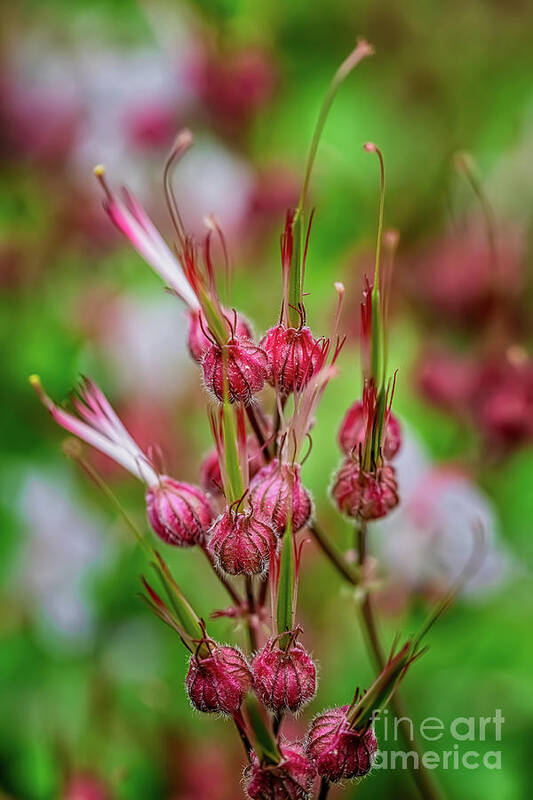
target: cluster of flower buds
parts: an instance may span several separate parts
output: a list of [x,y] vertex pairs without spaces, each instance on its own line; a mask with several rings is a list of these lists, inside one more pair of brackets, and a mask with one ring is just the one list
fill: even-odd
[[[108,188],[102,167],[95,169],[105,194],[105,209],[113,222],[189,309],[189,352],[202,369],[215,448],[201,466],[202,489],[161,474],[128,433],[100,390],[86,379],[74,404],[77,416],[53,404],[35,376],[31,381],[56,423],[119,463],[145,484],[148,519],[158,537],[169,545],[202,547],[212,570],[232,599],[232,608],[211,614],[244,620],[249,640],[249,652],[215,641],[173,578],[162,556],[140,535],[167,601],[143,578],[144,598],[151,610],[177,634],[191,656],[185,683],[189,699],[196,710],[231,718],[247,751],[244,785],[251,800],[309,800],[315,783],[321,780],[320,798],[326,797],[328,784],[368,774],[378,745],[372,729],[373,713],[387,702],[417,654],[418,643],[408,642],[385,666],[368,691],[350,704],[319,714],[299,741],[287,743],[280,730],[285,715],[298,713],[316,696],[317,670],[313,658],[298,639],[303,630],[295,623],[303,534],[312,517],[312,500],[301,478],[302,456],[322,394],[336,371],[335,363],[343,343],[337,333],[345,287],[335,283],[338,301],[332,337],[315,338],[305,323],[303,280],[312,215],[307,214],[308,184],[320,134],[337,87],[355,66],[373,50],[362,40],[337,72],[319,118],[298,207],[288,212],[281,244],[283,291],[280,321],[256,344],[248,322],[236,312],[228,313],[219,299],[211,255],[211,234],[217,233],[225,255],[225,243],[213,219],[202,247],[186,234],[171,186],[171,166],[192,144],[192,135],[186,130],[178,136],[165,168],[164,183],[169,211],[177,237],[173,254],[135,198],[126,191],[120,200]],[[388,513],[398,502],[394,469],[390,462],[400,447],[400,429],[390,410],[394,384],[386,374],[386,290],[380,300],[379,261],[382,219],[382,201],[374,286],[367,286],[362,307],[364,384],[363,399],[349,408],[338,436],[345,458],[332,491],[341,511],[358,520],[376,519]],[[266,382],[275,389],[272,419],[264,411],[257,397]]]

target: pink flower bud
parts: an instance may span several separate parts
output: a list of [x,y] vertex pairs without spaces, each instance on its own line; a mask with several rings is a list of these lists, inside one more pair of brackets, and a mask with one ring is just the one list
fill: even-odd
[[213,520],[213,512],[207,498],[202,490],[193,485],[176,481],[168,476],[161,476],[160,483],[150,486],[146,494],[147,513],[151,524],[157,535],[166,543],[178,546],[190,546],[203,543],[207,531]]
[[264,648],[255,655],[252,662],[253,682],[254,688],[262,703],[275,713],[279,713],[288,711],[295,713],[309,703],[316,693],[316,667],[311,657],[301,644],[292,640],[285,651],[279,647],[280,637],[276,636],[270,639]]
[[[188,347],[192,358],[199,363],[200,363],[211,343],[209,338],[204,333],[209,329],[203,313],[200,309],[196,309],[189,312],[189,322]],[[236,335],[241,338],[252,339],[252,332],[249,323],[240,315],[238,315],[236,325]]]
[[286,529],[288,515],[291,509],[291,501],[290,494],[292,485],[292,513],[293,531],[296,532],[306,525],[310,518],[312,511],[312,502],[309,494],[302,484],[300,474],[300,465],[280,464],[277,460],[269,463],[260,470],[250,484],[250,498],[255,507],[272,520],[278,532],[282,533]]
[[110,800],[111,796],[109,790],[105,784],[96,776],[86,772],[77,772],[70,776],[65,786],[61,795],[61,800]]
[[207,713],[219,713],[231,715],[235,715],[239,710],[245,695],[251,687],[252,679],[250,668],[243,654],[234,647],[217,645],[212,647],[210,656],[202,658],[195,654],[191,655],[189,670],[185,681],[188,694],[192,704],[197,710]]
[[365,520],[377,519],[385,516],[398,504],[397,483],[395,470],[393,466],[387,463],[377,467],[371,472],[362,471],[358,461],[347,458],[344,462],[336,476],[332,490],[332,495],[340,511],[348,516]]
[[376,738],[372,727],[362,734],[350,728],[346,715],[349,705],[328,710],[317,716],[311,724],[307,737],[305,749],[319,776],[333,783],[366,775],[371,769],[373,759],[378,747]]
[[319,342],[314,338],[309,328],[305,326],[300,328],[286,327],[280,323],[268,331],[262,340],[261,345],[267,354],[269,371],[268,381],[281,395],[286,396],[292,392],[301,390],[323,363],[323,352]]
[[267,376],[267,358],[266,353],[249,339],[233,337],[222,347],[215,343],[211,344],[205,353],[202,363],[205,385],[209,392],[218,400],[222,402],[224,398],[224,374],[227,369],[228,394],[230,402],[237,402],[248,404],[252,401],[254,395],[262,389]]
[[232,575],[243,574],[247,575],[264,574],[268,568],[271,552],[276,550],[278,543],[276,533],[270,521],[260,513],[251,508],[246,511],[239,511],[229,508],[215,522],[212,528],[208,546],[209,551],[213,556],[218,567],[223,571]]
[[247,794],[253,800],[308,800],[316,774],[315,769],[306,757],[299,744],[292,744],[281,747],[282,759],[277,765],[261,766],[256,755],[252,755],[252,763],[245,770],[244,777]]
[[[368,418],[362,401],[358,400],[347,411],[339,430],[338,439],[339,444],[344,453],[348,455],[353,452],[357,455],[359,447],[363,445],[368,422]],[[382,449],[384,458],[390,460],[396,455],[401,445],[401,430],[398,420],[390,413],[384,430]]]

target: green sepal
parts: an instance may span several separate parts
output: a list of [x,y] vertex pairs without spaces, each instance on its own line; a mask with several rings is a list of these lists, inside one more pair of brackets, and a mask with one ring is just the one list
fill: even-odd
[[199,293],[199,299],[209,330],[220,346],[222,346],[228,341],[229,335],[227,322],[223,317],[208,295],[202,288]]
[[290,327],[299,328],[301,320],[299,312],[303,299],[303,254],[304,246],[303,242],[304,234],[304,209],[298,208],[295,213],[292,223],[293,247],[289,275],[288,297],[289,307],[287,310],[287,316]]
[[[169,602],[182,636],[192,651],[197,650],[198,642],[205,638],[205,632],[199,617],[172,576],[168,567],[160,555],[156,552],[157,560],[152,565],[165,589]],[[208,655],[209,651],[206,645],[199,644],[199,654]]]
[[253,732],[254,745],[254,749],[262,765],[269,764],[278,764],[282,758],[281,753],[273,736],[265,723],[260,710],[259,704],[254,694],[249,693],[244,702],[251,728]]
[[[227,482],[228,486],[224,486],[225,495],[229,505],[234,503],[242,498],[244,494],[244,486],[239,457],[237,439],[237,433],[234,414],[232,406],[228,399],[225,399],[223,405],[222,420],[224,447],[224,454]],[[227,379],[224,380],[224,393],[226,396],[227,390]]]
[[[294,547],[292,525],[292,519],[289,515],[285,532],[283,536],[280,560],[280,567],[278,587],[277,606],[277,629],[279,634],[292,630],[294,626],[294,598],[295,576],[295,562]],[[289,637],[284,637],[280,641],[280,647],[287,644],[283,641]]]

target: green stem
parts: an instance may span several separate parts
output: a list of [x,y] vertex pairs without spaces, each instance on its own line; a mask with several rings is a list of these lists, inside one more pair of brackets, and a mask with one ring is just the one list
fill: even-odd
[[[420,795],[423,800],[442,800],[443,796],[424,765],[422,759],[423,754],[415,738],[411,736],[411,730],[407,708],[400,694],[396,692],[390,702],[393,711],[399,722],[399,728],[407,750],[417,753],[417,762],[416,767],[410,768],[411,775]],[[370,593],[365,590],[365,596],[361,607],[363,622],[370,653],[377,671],[381,672],[384,668],[387,660],[381,644],[378,632]],[[358,561],[361,570],[363,574],[367,558],[367,521],[360,521],[357,531]]]
[[359,570],[348,562],[334,543],[324,532],[315,520],[309,526],[309,530],[322,550],[331,562],[345,579],[354,586],[358,585],[360,575]]
[[248,607],[247,623],[249,639],[250,649],[252,653],[256,651],[258,646],[256,626],[255,622],[252,618],[256,613],[255,600],[251,576],[245,576],[245,588]]
[[202,551],[206,557],[214,573],[229,595],[237,607],[242,606],[243,602],[240,596],[226,578],[216,568],[212,558],[206,547],[201,547]]

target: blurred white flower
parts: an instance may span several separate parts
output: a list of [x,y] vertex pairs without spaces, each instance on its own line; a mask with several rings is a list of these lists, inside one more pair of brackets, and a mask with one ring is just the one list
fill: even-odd
[[388,518],[380,522],[378,529],[381,556],[389,572],[401,581],[415,588],[434,585],[445,589],[457,578],[472,554],[475,527],[481,525],[486,540],[486,553],[481,565],[465,586],[465,593],[480,592],[496,588],[510,572],[511,559],[498,534],[498,528],[494,510],[487,496],[464,474],[453,468],[432,464],[420,443],[410,430],[404,432],[402,447],[395,461],[399,485],[400,505]]
[[230,242],[237,239],[244,231],[255,189],[255,176],[251,167],[241,158],[230,152],[220,144],[212,140],[200,139],[182,160],[177,171],[175,182],[176,197],[182,211],[185,227],[196,236],[205,236],[207,229],[204,222],[205,217],[212,214],[216,217],[225,235]]
[[190,364],[186,346],[188,325],[182,306],[174,297],[161,292],[152,297],[124,294],[116,298],[102,321],[98,336],[99,342],[111,364],[113,376],[122,395],[156,399],[161,401],[174,399],[185,388],[184,369]]
[[86,582],[92,571],[100,565],[106,551],[102,530],[98,519],[80,504],[70,481],[59,472],[35,469],[29,472],[21,483],[16,500],[16,506],[26,536],[20,556],[20,564],[15,579],[17,589],[38,620],[51,627],[53,632],[68,639],[88,640],[93,630],[93,612],[87,592]]

